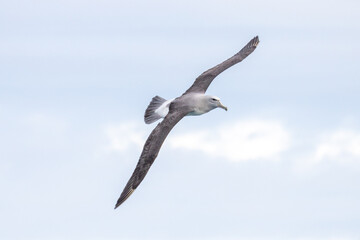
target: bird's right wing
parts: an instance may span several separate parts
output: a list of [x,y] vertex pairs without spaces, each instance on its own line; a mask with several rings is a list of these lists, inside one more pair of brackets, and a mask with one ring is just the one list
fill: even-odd
[[161,147],[165,139],[171,130],[188,112],[182,111],[181,107],[174,110],[170,105],[170,110],[168,114],[163,121],[159,123],[151,133],[146,141],[144,147],[137,165],[131,177],[126,185],[117,202],[115,206],[115,209],[125,201],[134,191],[142,181],[156,158]]
[[230,58],[210,69],[201,74],[195,81],[191,87],[183,94],[185,94],[193,92],[201,93],[205,93],[207,89],[213,80],[215,78],[221,73],[225,70],[236,64],[240,62],[248,56],[254,51],[257,46],[259,42],[259,40],[258,36],[256,36],[245,46],[236,54]]

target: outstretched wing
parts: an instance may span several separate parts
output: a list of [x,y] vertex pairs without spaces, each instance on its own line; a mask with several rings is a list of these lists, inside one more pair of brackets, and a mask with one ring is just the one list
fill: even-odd
[[193,84],[184,94],[191,93],[189,92],[205,93],[207,89],[215,77],[216,77],[225,70],[236,64],[240,62],[248,56],[254,51],[257,46],[259,42],[259,40],[258,36],[256,36],[244,47],[236,54],[232,57],[212,68],[208,70],[203,73],[197,78]]
[[131,177],[126,185],[117,202],[115,206],[115,209],[120,205],[130,196],[143,180],[151,166],[156,158],[161,147],[165,139],[171,130],[187,113],[186,111],[182,111],[181,108],[176,108],[176,110],[171,106],[168,114],[161,123],[159,123],[156,127],[151,133],[145,143],[144,147],[137,165]]

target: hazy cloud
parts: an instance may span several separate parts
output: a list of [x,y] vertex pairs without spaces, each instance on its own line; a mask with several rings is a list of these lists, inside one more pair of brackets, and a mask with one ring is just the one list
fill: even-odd
[[141,149],[143,146],[145,139],[145,133],[140,127],[138,123],[132,122],[126,122],[122,123],[116,124],[111,124],[105,127],[105,134],[108,140],[105,149],[108,151],[115,151],[122,152],[126,151],[130,147],[134,145]]
[[276,121],[262,120],[240,120],[221,126],[215,129],[207,129],[199,130],[178,135],[170,138],[169,140],[172,147],[190,150],[195,150],[203,152],[205,154],[216,157],[221,157],[233,161],[242,161],[260,159],[273,159],[280,153],[284,151],[289,147],[290,139],[290,134],[284,127],[282,124]]
[[339,161],[346,159],[360,158],[360,133],[352,130],[346,129],[348,130],[337,130],[323,137],[323,139],[316,147],[313,159],[316,163],[322,161],[329,159]]

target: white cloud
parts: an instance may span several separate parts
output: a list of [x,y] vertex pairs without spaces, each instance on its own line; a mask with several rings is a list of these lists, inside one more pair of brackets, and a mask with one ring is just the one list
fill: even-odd
[[[236,162],[240,161],[257,160],[261,159],[266,160],[275,160],[279,159],[279,154],[289,149],[291,141],[291,137],[289,132],[279,121],[267,120],[247,119],[249,120],[239,120],[211,129],[206,127],[198,130],[172,135],[166,140],[171,148],[192,151],[198,151],[209,156],[221,158]],[[360,159],[360,132],[349,130],[336,130],[324,135],[316,142],[307,147],[313,148],[308,153],[304,153],[308,157],[299,157],[295,164],[297,169],[304,169],[313,168],[315,165],[328,160],[339,162],[344,162],[355,159]],[[116,124],[112,124],[105,127],[105,135],[107,139],[105,150],[109,152],[124,152],[135,146],[140,152],[147,136],[150,132],[138,122],[123,122]],[[317,135],[312,138],[317,139]]]
[[105,133],[107,138],[109,142],[105,148],[109,151],[115,151],[124,152],[133,145],[137,146],[141,149],[144,143],[145,139],[145,132],[139,128],[139,124],[132,122],[118,123],[120,124],[108,125],[105,129]]
[[295,171],[306,172],[312,169],[317,169],[316,167],[320,165],[325,163],[332,162],[338,164],[352,164],[360,160],[360,133],[354,130],[348,129],[337,129],[329,132],[321,136],[320,139],[314,136],[316,142],[311,146],[312,150],[309,150],[309,152],[298,158],[294,166]]
[[241,120],[210,130],[200,130],[174,136],[169,139],[170,145],[175,148],[180,148],[190,150],[197,150],[214,157],[222,157],[232,161],[242,161],[260,159],[273,159],[280,153],[288,148],[290,139],[289,133],[285,129],[282,124],[276,121],[254,120]]
[[350,130],[337,130],[332,133],[325,136],[321,142],[317,146],[314,155],[313,159],[316,163],[325,160],[329,159],[339,161],[346,159],[353,158],[360,158],[360,133]]

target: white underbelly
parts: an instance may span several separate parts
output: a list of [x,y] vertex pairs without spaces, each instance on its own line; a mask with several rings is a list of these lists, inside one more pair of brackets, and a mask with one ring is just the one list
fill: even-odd
[[187,114],[187,116],[196,116],[201,115],[207,112],[201,111],[199,109],[195,109],[195,110]]

